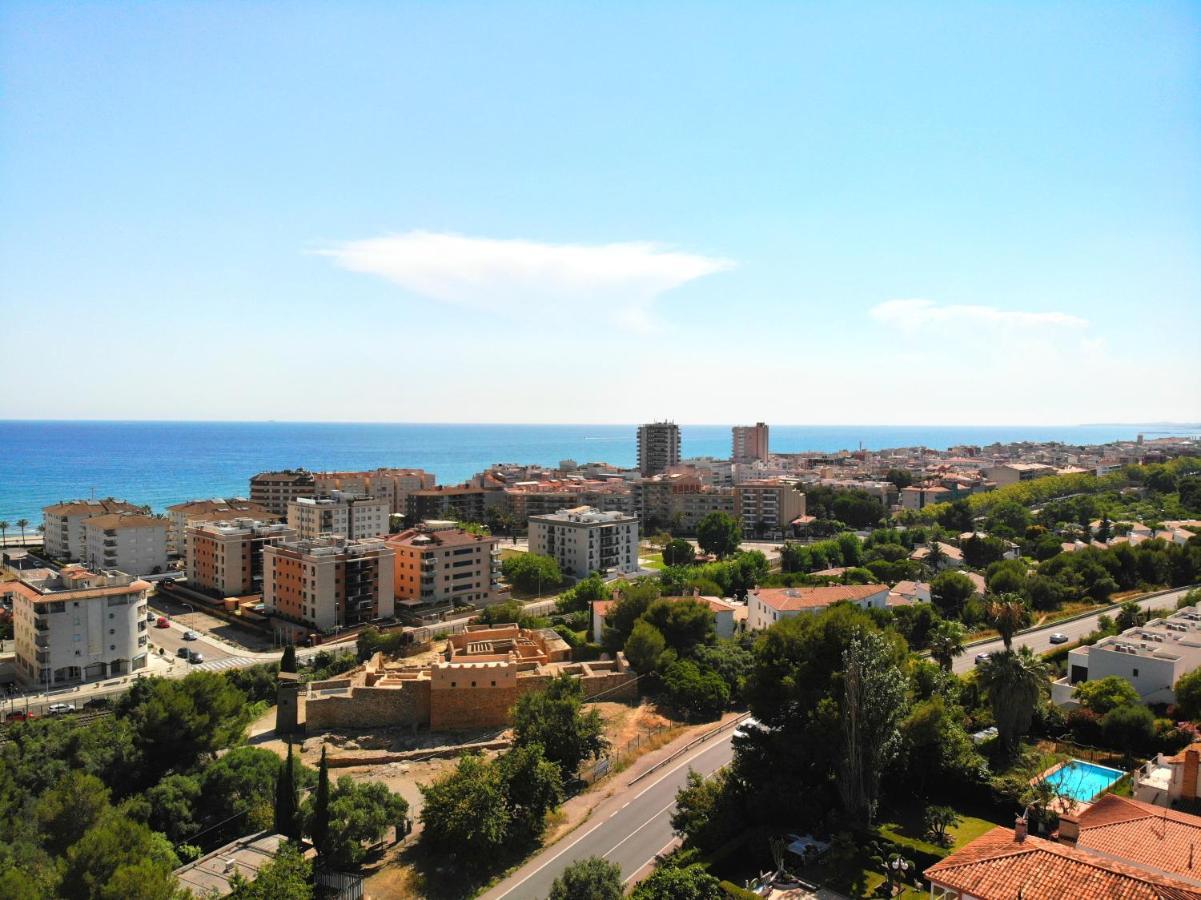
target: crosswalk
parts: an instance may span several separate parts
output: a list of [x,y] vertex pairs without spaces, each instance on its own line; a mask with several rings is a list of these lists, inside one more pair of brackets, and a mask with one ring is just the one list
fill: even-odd
[[190,671],[219,671],[227,669],[247,667],[254,664],[256,660],[245,657],[231,657],[223,659],[208,661],[198,664],[194,664],[189,667]]

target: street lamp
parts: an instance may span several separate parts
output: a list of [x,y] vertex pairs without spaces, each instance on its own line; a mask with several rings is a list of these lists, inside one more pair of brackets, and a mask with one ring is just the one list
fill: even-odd
[[914,863],[906,859],[899,853],[891,856],[885,863],[885,873],[889,883],[889,895],[891,896],[895,890],[896,885],[905,878],[910,869],[914,867]]

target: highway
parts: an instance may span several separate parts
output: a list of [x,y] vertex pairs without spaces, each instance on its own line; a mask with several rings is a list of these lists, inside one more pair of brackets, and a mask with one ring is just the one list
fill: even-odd
[[[1097,622],[1101,615],[1108,615],[1112,618],[1117,610],[1109,609],[1082,618],[1054,623],[1022,632],[1013,638],[1014,647],[1027,646],[1036,653],[1043,654],[1064,645],[1054,645],[1049,642],[1052,633],[1062,633],[1069,638],[1068,643],[1075,643],[1097,628]],[[953,671],[960,675],[975,668],[975,658],[978,654],[997,652],[1003,649],[1003,643],[999,638],[988,642],[968,647],[964,654],[954,660]],[[1138,605],[1143,609],[1160,608],[1174,609],[1178,598],[1190,591],[1192,587],[1186,587],[1138,601]]]
[[576,831],[541,852],[510,876],[482,896],[483,900],[542,900],[547,897],[554,879],[572,862],[591,856],[599,856],[619,865],[624,878],[629,881],[674,840],[670,820],[677,791],[685,784],[690,768],[707,776],[728,764],[733,759],[732,728],[727,728],[629,788],[602,802]]

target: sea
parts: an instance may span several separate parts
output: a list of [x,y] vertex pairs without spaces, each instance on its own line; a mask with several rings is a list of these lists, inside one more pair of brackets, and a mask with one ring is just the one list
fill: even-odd
[[[532,463],[553,466],[565,459],[632,466],[636,457],[636,425],[375,424],[270,422],[0,421],[0,519],[10,522],[10,536],[21,517],[39,525],[43,506],[69,499],[111,496],[150,506],[156,511],[182,500],[248,495],[248,478],[258,471],[302,467],[314,470],[354,470],[395,466],[421,468],[436,474],[439,483],[456,483],[495,463]],[[957,445],[1028,440],[1091,444],[1168,434],[1198,434],[1201,425],[1116,425],[978,427],[964,426],[771,426],[771,447],[774,452],[834,451],[919,446],[942,449]],[[731,429],[724,425],[681,425],[683,456],[729,457]]]

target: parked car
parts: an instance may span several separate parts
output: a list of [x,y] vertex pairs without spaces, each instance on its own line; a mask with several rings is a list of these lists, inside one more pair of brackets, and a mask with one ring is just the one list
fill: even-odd
[[198,634],[191,630],[187,630],[183,635],[183,640],[188,641],[193,641],[198,639]]
[[104,709],[110,707],[112,701],[107,697],[95,697],[83,703],[83,707],[85,710],[92,709]]
[[146,613],[146,621],[149,623],[154,623],[158,617],[153,611]]
[[60,715],[77,711],[75,705],[70,703],[55,703],[47,706],[47,713],[50,715]]
[[157,620],[155,624],[157,628],[165,629],[170,627],[170,623],[166,617],[160,616]]
[[10,722],[25,721],[33,720],[37,718],[36,714],[29,713],[23,710],[14,710],[6,715],[6,721]]
[[991,654],[987,652],[981,652],[975,656],[975,664],[980,665],[986,662],[990,659]]
[[186,659],[190,657],[190,652],[189,648],[180,646],[177,650],[177,657]]
[[204,663],[204,655],[195,651],[189,651],[189,655],[188,658],[190,663],[195,664]]
[[1054,645],[1067,643],[1069,639],[1067,635],[1062,633],[1057,632],[1050,635],[1050,643]]

